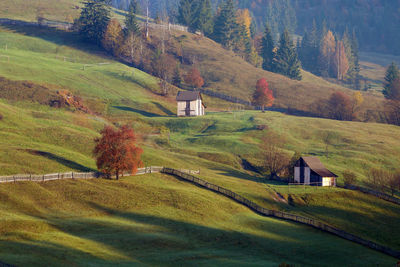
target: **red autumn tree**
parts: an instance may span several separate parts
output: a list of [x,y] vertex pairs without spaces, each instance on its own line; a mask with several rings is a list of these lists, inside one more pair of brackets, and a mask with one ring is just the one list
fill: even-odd
[[96,157],[98,169],[109,176],[114,173],[118,181],[120,175],[125,171],[129,171],[133,174],[136,173],[137,169],[142,163],[140,158],[143,150],[135,145],[136,139],[133,129],[128,126],[124,126],[116,130],[110,126],[106,126],[101,132],[101,137],[95,139],[96,145],[93,152]]
[[272,92],[269,88],[268,82],[267,82],[265,78],[262,78],[258,80],[256,85],[256,89],[253,95],[253,104],[257,106],[261,106],[262,107],[262,111],[264,112],[264,108],[272,106],[272,105],[274,101],[274,97]]
[[203,86],[204,84],[204,80],[201,76],[201,75],[200,71],[197,68],[193,67],[186,75],[184,78],[185,82],[194,88],[199,88]]

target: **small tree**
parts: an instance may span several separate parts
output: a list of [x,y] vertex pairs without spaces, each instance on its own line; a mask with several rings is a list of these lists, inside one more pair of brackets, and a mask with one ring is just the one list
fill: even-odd
[[186,75],[184,78],[185,82],[191,86],[195,89],[197,88],[201,88],[204,84],[204,80],[201,76],[201,74],[199,70],[197,68],[193,67]]
[[326,109],[327,115],[329,118],[339,120],[350,120],[350,122],[353,118],[353,107],[351,98],[342,92],[334,92],[330,97],[327,103]]
[[255,93],[254,91],[253,96],[253,104],[257,106],[261,106],[262,108],[262,113],[263,111],[264,113],[265,107],[271,107],[274,101],[274,97],[272,92],[269,88],[268,82],[267,82],[265,78],[262,78],[257,81]]
[[400,173],[390,173],[392,174],[387,176],[387,182],[386,180],[387,185],[391,192],[392,197],[396,191],[396,189],[399,185]]
[[151,63],[152,67],[152,71],[154,75],[158,77],[160,80],[159,85],[161,89],[162,93],[163,96],[168,95],[169,91],[169,85],[168,83],[170,82],[173,71],[174,70],[170,67],[176,65],[176,62],[173,57],[165,53],[163,53],[159,50],[157,48],[157,50],[153,55],[153,59]]
[[182,77],[179,64],[177,64],[177,65],[174,72],[172,80],[172,84],[178,87],[180,87],[182,83]]
[[391,65],[389,65],[386,71],[385,78],[384,88],[383,93],[385,97],[389,99],[393,99],[393,95],[392,88],[394,82],[400,78],[400,73],[399,69],[396,64],[392,62]]
[[284,171],[286,171],[289,164],[289,158],[281,149],[285,143],[283,139],[272,131],[267,131],[266,135],[262,137],[262,141],[261,148],[263,152],[264,166],[266,170],[269,174],[270,179],[273,179],[277,177]]
[[121,128],[116,130],[110,126],[106,126],[101,132],[101,137],[95,139],[96,146],[93,152],[96,157],[96,161],[98,169],[109,176],[114,173],[118,181],[120,175],[125,171],[129,171],[133,174],[136,173],[137,169],[142,163],[140,158],[143,151],[142,149],[136,146],[136,137],[133,130],[128,126],[124,126]]
[[347,170],[343,172],[343,176],[345,185],[348,186],[354,185],[357,179],[356,174],[353,172],[349,170]]
[[119,55],[120,51],[120,47],[122,46],[123,40],[123,35],[122,28],[117,19],[112,19],[108,25],[102,41],[102,45],[104,49],[112,53],[117,56]]

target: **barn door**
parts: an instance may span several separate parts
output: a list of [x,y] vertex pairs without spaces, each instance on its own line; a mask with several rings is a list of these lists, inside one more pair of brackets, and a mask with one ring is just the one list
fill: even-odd
[[186,101],[186,105],[185,114],[186,116],[190,116],[190,101]]

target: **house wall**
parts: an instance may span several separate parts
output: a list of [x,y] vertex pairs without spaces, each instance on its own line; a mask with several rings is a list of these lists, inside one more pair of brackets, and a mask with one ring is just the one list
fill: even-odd
[[300,167],[294,167],[294,181],[298,183],[300,183]]
[[336,186],[336,179],[331,177],[323,177],[322,182],[322,186]]
[[[190,101],[190,115],[188,116],[200,116],[204,115],[204,107],[202,104],[201,98],[197,100],[193,101]],[[178,101],[177,104],[177,116],[187,116],[186,113],[186,101]]]
[[304,184],[310,184],[310,169],[309,167],[305,167],[304,174]]

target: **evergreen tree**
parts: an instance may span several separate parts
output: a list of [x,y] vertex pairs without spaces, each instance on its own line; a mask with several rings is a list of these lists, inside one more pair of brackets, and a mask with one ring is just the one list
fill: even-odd
[[141,11],[139,2],[136,0],[131,0],[128,8],[128,11],[131,11],[132,10],[134,14],[140,15]]
[[394,84],[394,82],[400,79],[400,73],[399,69],[393,61],[389,66],[386,71],[385,77],[385,81],[383,93],[386,98],[391,99],[392,99],[393,95],[392,88]]
[[263,62],[262,67],[264,70],[271,71],[273,70],[274,48],[274,41],[272,35],[271,29],[270,29],[269,25],[266,25],[265,31],[264,35],[262,39],[262,48],[261,55],[263,59]]
[[88,0],[83,2],[84,6],[81,12],[80,17],[78,21],[79,27],[79,31],[82,36],[91,42],[95,43],[100,44],[102,40],[110,19],[110,10],[108,5],[109,1],[107,0]]
[[211,4],[210,0],[197,0],[196,3],[194,19],[193,23],[193,27],[195,30],[199,30],[207,36],[211,36],[213,29],[213,17]]
[[137,18],[135,14],[136,13],[135,0],[133,0],[130,5],[129,8],[128,14],[126,15],[125,22],[125,32],[127,37],[130,34],[136,34],[136,35],[140,34],[140,27],[138,23]]
[[220,10],[215,19],[214,32],[213,36],[215,41],[219,42],[224,46],[229,49],[233,48],[235,36],[237,32],[236,12],[235,6],[233,0],[227,0],[220,5]]
[[352,81],[354,89],[359,90],[361,89],[360,80],[360,74],[359,55],[359,47],[357,37],[354,29],[353,32],[351,41],[351,45],[353,58],[353,68],[352,73],[353,71],[352,77],[353,81]]
[[301,80],[302,78],[300,68],[300,63],[295,46],[293,43],[287,30],[285,30],[281,35],[279,43],[279,47],[273,62],[273,71],[280,74],[284,75],[292,79]]
[[191,27],[194,19],[193,20],[193,15],[194,7],[193,0],[180,0],[178,12],[178,22],[186,26]]

